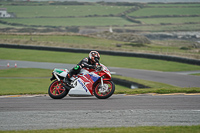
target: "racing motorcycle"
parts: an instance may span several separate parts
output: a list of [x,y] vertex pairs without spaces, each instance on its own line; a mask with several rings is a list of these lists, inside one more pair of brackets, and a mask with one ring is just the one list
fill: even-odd
[[48,92],[49,96],[54,99],[60,99],[64,98],[67,94],[70,96],[94,96],[94,95],[99,99],[104,99],[109,98],[113,94],[115,90],[115,86],[113,82],[111,80],[111,74],[107,67],[102,64],[100,64],[95,68],[97,69],[91,69],[85,68],[81,69],[80,73],[70,78],[73,81],[69,84],[65,84],[67,83],[63,82],[64,78],[65,78],[69,71],[66,69],[61,69],[55,68],[52,73],[52,78],[49,80],[53,81],[49,87]]

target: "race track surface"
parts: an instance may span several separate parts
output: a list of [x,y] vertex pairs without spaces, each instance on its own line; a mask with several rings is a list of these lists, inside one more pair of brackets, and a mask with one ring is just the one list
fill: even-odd
[[[100,100],[95,97],[65,97],[64,99],[56,100],[52,99],[48,96],[19,96],[0,96],[0,130],[18,130],[41,129],[75,128],[86,127],[100,127],[143,126],[164,126],[173,125],[171,126],[180,125],[200,125],[200,95],[128,95],[114,95],[108,99]],[[148,80],[165,83],[182,87],[200,87],[200,76],[196,76],[186,75],[191,72],[177,73],[152,71],[120,68],[109,67],[109,69],[117,74],[129,77]],[[50,63],[23,61],[5,60],[0,60],[0,69],[6,69],[9,61],[11,69],[16,62],[18,68],[42,68],[46,69],[63,68],[71,69],[74,65],[72,64]]]
[[19,130],[42,129],[74,128],[87,127],[102,127],[141,126],[166,126],[173,125],[171,126],[180,125],[200,125],[200,95],[169,95],[165,96],[135,95],[131,96],[123,95],[113,95],[111,98],[103,100],[98,99],[95,97],[65,97],[64,99],[58,100],[51,99],[49,96],[27,97],[0,97],[0,130]]

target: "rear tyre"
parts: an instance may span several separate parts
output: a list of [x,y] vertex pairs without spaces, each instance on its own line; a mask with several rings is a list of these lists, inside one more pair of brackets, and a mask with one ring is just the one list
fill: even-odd
[[63,98],[68,94],[69,90],[65,89],[63,85],[62,86],[61,82],[63,83],[63,81],[59,82],[60,81],[54,80],[56,81],[53,81],[49,87],[48,92],[49,96],[54,99],[62,99]]
[[103,81],[103,87],[101,87],[101,83],[100,82],[96,84],[96,86],[94,88],[94,95],[99,99],[105,99],[109,98],[113,94],[115,90],[115,86],[113,82],[111,81]]

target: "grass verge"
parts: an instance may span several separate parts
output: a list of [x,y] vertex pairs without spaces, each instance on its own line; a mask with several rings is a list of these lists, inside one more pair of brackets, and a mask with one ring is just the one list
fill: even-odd
[[[0,85],[1,83],[0,90],[0,95],[12,95],[33,94],[47,94],[49,85],[51,84],[51,81],[49,80],[51,76],[51,72],[52,70],[41,69],[23,68],[10,68],[12,69],[8,69],[0,70]],[[132,89],[122,86],[116,84],[116,87],[115,94],[135,94],[156,93],[161,94],[178,93],[200,93],[200,88],[196,87],[188,88],[184,88],[176,87],[174,86],[161,83],[143,80],[131,78],[124,77],[116,75],[113,75],[113,77],[128,80],[145,85],[150,87],[152,88],[144,89]]]
[[162,83],[150,81],[138,79],[127,77],[120,76],[116,75],[111,76],[113,77],[130,81],[145,85],[145,86],[149,86],[150,88],[131,89],[126,87],[120,86],[115,90],[115,94],[140,94],[153,93],[162,94],[179,93],[200,93],[200,87],[183,88],[170,85]]
[[0,70],[0,85],[1,83],[0,90],[0,95],[14,95],[33,94],[47,94],[48,90],[48,86],[49,86],[51,82],[49,79],[50,79],[52,70],[41,69],[29,68],[12,68],[10,69],[6,69]]
[[103,128],[87,128],[69,129],[58,129],[40,130],[34,130],[16,131],[0,131],[0,133],[113,133],[111,132],[118,133],[154,133],[200,133],[200,125],[195,125],[193,126],[159,126],[161,127],[150,126],[132,127],[121,127]]
[[50,85],[50,80],[48,79],[39,79],[29,78],[31,79],[24,78],[20,79],[10,78],[8,79],[1,79],[0,82],[1,85],[0,90],[0,95],[17,95],[34,94],[47,94],[48,90],[48,86]]

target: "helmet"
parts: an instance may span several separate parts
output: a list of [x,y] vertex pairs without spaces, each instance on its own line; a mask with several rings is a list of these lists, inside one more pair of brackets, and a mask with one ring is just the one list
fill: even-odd
[[98,63],[100,59],[100,54],[96,51],[91,51],[89,54],[89,59],[93,62],[94,62]]

